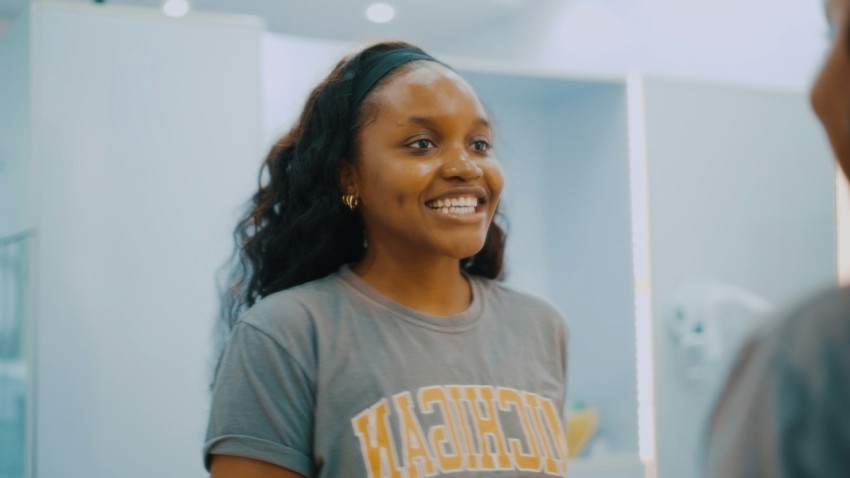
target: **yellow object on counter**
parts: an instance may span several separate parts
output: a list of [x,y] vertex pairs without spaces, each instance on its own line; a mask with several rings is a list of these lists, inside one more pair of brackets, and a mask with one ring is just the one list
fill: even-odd
[[589,441],[593,436],[597,430],[598,418],[598,413],[596,409],[590,408],[572,411],[567,414],[567,441],[570,458],[580,455]]

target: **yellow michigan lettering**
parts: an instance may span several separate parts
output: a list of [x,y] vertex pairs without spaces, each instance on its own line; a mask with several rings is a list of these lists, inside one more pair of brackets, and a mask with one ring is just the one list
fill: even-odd
[[[422,386],[417,392],[417,401],[408,390],[392,396],[392,405],[395,415],[391,427],[389,399],[383,398],[350,420],[355,434],[359,440],[364,463],[369,478],[427,478],[442,472],[516,470],[564,476],[567,469],[567,447],[563,424],[554,402],[537,394],[511,388],[473,385]],[[522,435],[516,436],[507,434],[502,421],[509,414],[515,414]],[[437,421],[424,431],[419,417],[435,414]]]
[[431,448],[436,457],[437,465],[441,472],[446,473],[463,470],[464,461],[460,445],[459,427],[451,411],[450,398],[446,390],[441,385],[419,388],[418,397],[419,407],[423,414],[431,414],[436,406],[440,406],[444,425],[435,425],[430,428],[428,435]]
[[381,399],[378,403],[357,415],[352,421],[355,433],[359,439],[362,453],[369,478],[402,478],[397,462],[394,443],[389,425],[389,412],[386,399]]

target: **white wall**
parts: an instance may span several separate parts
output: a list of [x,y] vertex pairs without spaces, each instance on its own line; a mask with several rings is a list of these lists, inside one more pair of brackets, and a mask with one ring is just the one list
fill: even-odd
[[269,147],[293,126],[301,112],[309,94],[318,83],[327,76],[338,61],[355,46],[351,43],[300,38],[266,33],[262,39],[262,83],[264,131],[264,143]]
[[834,166],[828,145],[803,95],[648,79],[646,85],[652,270],[655,335],[657,442],[660,478],[696,477],[701,438],[710,407],[720,383],[716,378],[702,383],[685,380],[682,356],[677,355],[663,321],[669,318],[678,289],[708,280],[742,288],[781,306],[820,287],[834,286],[836,279],[835,192]]
[[96,477],[204,476],[201,453],[207,417],[208,388],[213,357],[211,329],[217,306],[213,275],[229,253],[236,208],[254,188],[261,154],[260,24],[215,16],[189,17],[179,21],[133,9],[34,4],[32,17],[36,44],[33,54],[34,175],[38,177],[37,402],[37,474],[38,478]]

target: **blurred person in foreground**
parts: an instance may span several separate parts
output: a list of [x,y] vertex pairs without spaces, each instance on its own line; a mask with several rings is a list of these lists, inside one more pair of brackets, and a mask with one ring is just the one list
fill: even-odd
[[[740,353],[717,403],[708,429],[706,474],[708,478],[781,477],[808,477],[829,478],[850,477],[850,332],[850,287],[820,294],[785,311],[784,315],[754,335]],[[837,159],[845,175],[850,176],[850,0],[831,0],[826,3],[826,11],[833,35],[831,49],[811,92],[811,102],[828,135]]]

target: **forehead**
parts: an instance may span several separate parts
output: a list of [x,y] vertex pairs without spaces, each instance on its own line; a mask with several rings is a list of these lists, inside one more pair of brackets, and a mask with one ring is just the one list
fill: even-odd
[[378,104],[378,118],[391,119],[387,117],[428,115],[435,116],[471,115],[486,118],[486,113],[471,86],[458,74],[437,62],[415,62],[393,77],[374,91],[373,100]]

